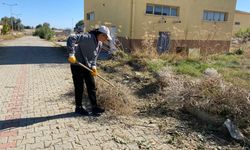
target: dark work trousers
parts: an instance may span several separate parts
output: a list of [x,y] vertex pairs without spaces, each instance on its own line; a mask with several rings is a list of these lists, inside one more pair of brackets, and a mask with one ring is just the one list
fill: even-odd
[[96,91],[95,80],[93,76],[91,75],[90,71],[87,70],[80,66],[76,65],[71,65],[71,69],[73,80],[75,91],[75,99],[76,107],[78,107],[82,106],[82,100],[84,88],[84,81],[85,81],[87,89],[88,96],[90,100],[92,107],[93,107],[97,106],[96,95]]

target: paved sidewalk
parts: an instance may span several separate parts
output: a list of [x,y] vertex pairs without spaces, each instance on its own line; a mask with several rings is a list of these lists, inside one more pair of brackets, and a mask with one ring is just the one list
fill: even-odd
[[114,117],[108,113],[98,118],[90,117],[84,117],[78,116],[73,113],[74,108],[72,91],[73,87],[69,66],[66,61],[65,52],[61,49],[53,47],[52,43],[33,37],[25,37],[13,41],[1,42],[5,47],[0,47],[0,105],[0,149],[16,149],[20,150],[43,149],[53,150],[72,149],[78,149],[97,150],[102,149],[106,150],[113,149],[171,149],[165,142],[159,131],[158,127],[152,123],[148,125],[149,119],[144,119],[129,117]]

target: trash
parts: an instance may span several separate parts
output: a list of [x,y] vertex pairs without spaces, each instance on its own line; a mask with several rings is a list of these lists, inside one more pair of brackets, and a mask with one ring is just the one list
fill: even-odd
[[204,72],[204,74],[208,77],[219,77],[220,76],[216,69],[212,68],[207,68]]
[[243,134],[241,133],[237,127],[237,125],[236,127],[230,119],[227,119],[224,123],[224,124],[228,130],[232,138],[236,139],[237,140],[244,140],[245,138]]

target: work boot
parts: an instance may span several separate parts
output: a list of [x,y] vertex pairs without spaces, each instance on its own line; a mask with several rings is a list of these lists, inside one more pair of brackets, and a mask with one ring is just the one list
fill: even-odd
[[106,110],[97,106],[96,106],[92,108],[92,112],[93,114],[104,113],[105,111]]
[[78,105],[75,109],[75,113],[80,114],[86,116],[90,115],[88,114],[90,113],[81,106],[79,107]]

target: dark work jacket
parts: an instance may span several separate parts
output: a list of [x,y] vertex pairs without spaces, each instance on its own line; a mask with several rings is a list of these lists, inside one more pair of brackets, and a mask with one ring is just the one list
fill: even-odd
[[[79,62],[86,65],[91,68],[96,65],[97,58],[101,50],[102,44],[102,42],[98,42],[94,34],[90,33],[85,33],[81,34],[71,35],[67,40],[67,48],[69,55],[75,55],[76,58],[78,62]],[[75,45],[78,44],[77,46]]]

